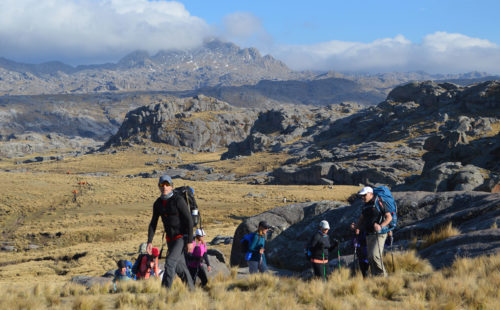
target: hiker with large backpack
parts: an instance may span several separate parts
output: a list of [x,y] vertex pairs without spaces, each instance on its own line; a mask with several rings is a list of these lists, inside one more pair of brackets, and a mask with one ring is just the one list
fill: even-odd
[[185,199],[180,195],[174,195],[172,178],[168,175],[164,175],[159,178],[158,184],[161,195],[155,202],[153,206],[153,215],[148,229],[147,252],[152,254],[152,241],[155,233],[158,220],[161,216],[166,236],[168,251],[165,261],[164,273],[162,281],[162,286],[169,288],[171,287],[176,274],[188,285],[190,289],[194,289],[193,281],[186,264],[185,253],[194,251],[192,242],[193,238],[193,220]]
[[207,267],[208,272],[210,272],[211,268],[207,253],[207,247],[206,243],[204,239],[205,233],[202,229],[197,229],[195,233],[194,247],[192,252],[188,254],[188,268],[195,284],[196,278],[199,277],[201,282],[201,286],[204,287],[208,282],[208,277],[205,269],[203,266],[203,260]]
[[352,223],[351,228],[355,230],[356,234],[360,234],[360,230],[364,230],[366,234],[367,251],[371,274],[387,276],[387,273],[383,263],[383,253],[385,242],[387,238],[388,232],[395,228],[397,219],[395,202],[388,188],[384,186],[374,188],[367,186],[362,189],[358,194],[364,203],[363,209],[357,223]]
[[266,221],[260,221],[258,225],[257,231],[253,234],[248,246],[248,259],[249,273],[251,274],[259,272],[262,273],[267,272],[268,270],[266,259],[264,252],[267,233],[271,227],[267,223]]
[[319,277],[326,281],[327,276],[330,272],[328,264],[328,257],[329,253],[338,246],[338,241],[335,239],[331,239],[328,233],[330,227],[328,221],[322,220],[319,224],[319,228],[316,232],[311,238],[306,248],[306,256],[311,262],[315,277]]

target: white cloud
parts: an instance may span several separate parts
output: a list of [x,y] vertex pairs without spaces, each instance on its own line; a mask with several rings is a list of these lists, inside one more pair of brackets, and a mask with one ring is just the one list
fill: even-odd
[[283,46],[275,48],[272,54],[286,63],[293,69],[302,70],[308,69],[319,70],[353,71],[372,72],[405,71],[414,71],[421,70],[431,73],[459,73],[473,71],[482,71],[491,73],[500,74],[500,47],[488,40],[469,37],[462,34],[438,32],[425,36],[421,43],[413,43],[401,35],[395,37],[376,40],[370,43],[335,41],[325,42],[313,45],[293,46]]
[[198,17],[190,15],[182,3],[173,1],[117,0],[1,0],[0,5],[0,56],[19,61],[39,63],[43,61],[58,60],[73,64],[115,62],[129,52],[140,49],[154,53],[163,49],[184,49],[198,46],[207,38],[215,35],[244,47],[256,47],[264,54],[268,53],[283,61],[294,70],[326,70],[376,72],[421,70],[433,73],[450,73],[478,71],[500,74],[500,47],[487,40],[456,33],[438,32],[426,35],[419,43],[411,42],[401,34],[391,38],[382,38],[369,43],[342,41],[331,41],[308,45],[277,45],[258,17],[248,12],[236,12],[225,16],[218,30]]
[[493,48],[498,47],[490,41],[483,39],[472,38],[462,34],[454,33],[439,32],[435,32],[435,33],[425,36],[422,43],[422,46],[430,50],[433,50],[439,52],[443,52],[463,49],[474,48]]
[[7,58],[36,61],[63,60],[77,64],[88,62],[116,61],[117,59],[134,50],[141,49],[153,53],[161,49],[185,49],[201,44],[203,40],[212,30],[202,19],[190,15],[180,2],[136,0],[3,0],[0,3],[0,55]]
[[248,12],[235,12],[224,17],[222,33],[220,36],[229,41],[231,41],[243,47],[255,47],[263,51],[267,51],[269,47],[273,44],[273,38],[266,30],[259,18],[253,14]]

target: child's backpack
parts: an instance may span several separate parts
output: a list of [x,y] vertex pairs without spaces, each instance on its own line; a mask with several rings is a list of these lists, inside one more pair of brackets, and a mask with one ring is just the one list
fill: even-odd
[[198,207],[194,196],[194,191],[192,187],[188,186],[180,186],[182,187],[178,187],[173,190],[174,194],[174,195],[178,195],[184,198],[192,216],[192,218],[194,226],[197,226],[199,222],[201,228],[202,227],[201,220],[201,216],[199,213]]
[[394,229],[397,225],[397,206],[395,201],[388,187],[384,186],[381,186],[373,188],[373,192],[376,197],[375,201],[375,205],[380,213],[383,206],[382,201],[385,205],[387,211],[391,213],[392,219],[390,223],[385,227],[382,228],[382,233],[385,233]]
[[241,245],[241,253],[245,256],[245,260],[250,260],[252,254],[249,250],[250,243],[251,243],[256,233],[257,232],[253,232],[245,235],[243,237],[240,241]]
[[131,278],[134,279],[135,279],[135,274],[132,273],[132,269],[133,265],[130,261],[126,260],[125,259],[126,271],[126,275]]

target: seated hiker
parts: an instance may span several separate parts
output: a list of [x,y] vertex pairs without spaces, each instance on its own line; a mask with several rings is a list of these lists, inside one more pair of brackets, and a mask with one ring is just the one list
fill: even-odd
[[119,260],[117,263],[118,268],[115,272],[115,276],[114,277],[113,282],[122,281],[127,281],[132,279],[132,277],[129,269],[127,265],[127,261],[123,260]]
[[159,277],[158,258],[159,254],[159,250],[157,247],[153,247],[152,250],[152,254],[143,255],[139,266],[139,270],[136,276],[137,276],[138,279],[148,279],[151,277]]
[[205,232],[201,229],[197,229],[195,233],[194,247],[192,252],[188,254],[188,268],[191,275],[193,279],[193,283],[195,282],[197,277],[199,277],[201,282],[202,287],[206,285],[208,281],[207,273],[203,267],[203,260],[206,262],[207,269],[210,273],[211,269],[207,253],[207,246],[204,240]]
[[326,220],[322,220],[319,225],[319,230],[314,234],[309,242],[307,248],[310,253],[310,261],[312,265],[315,277],[322,277],[325,281],[329,272],[328,259],[328,255],[334,248],[338,246],[338,241],[334,239],[330,241],[330,236],[327,234],[330,228],[329,224]]

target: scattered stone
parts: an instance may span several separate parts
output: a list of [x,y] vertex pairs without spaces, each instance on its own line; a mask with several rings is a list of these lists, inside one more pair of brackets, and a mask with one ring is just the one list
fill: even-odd
[[17,252],[17,248],[14,246],[9,245],[5,245],[1,247],[1,250],[7,252]]
[[210,245],[227,244],[231,244],[233,240],[233,237],[227,236],[223,236],[217,235],[213,240],[209,242]]

